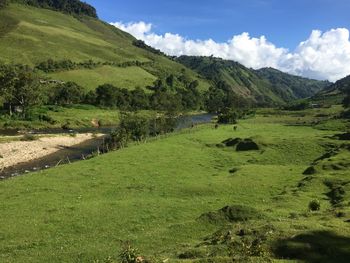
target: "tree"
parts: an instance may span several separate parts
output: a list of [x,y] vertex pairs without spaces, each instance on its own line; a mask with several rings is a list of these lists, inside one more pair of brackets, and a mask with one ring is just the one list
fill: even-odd
[[115,89],[117,88],[112,85],[108,84],[103,84],[105,85],[100,85],[96,90],[96,100],[97,104],[98,104],[105,107],[114,107],[116,104],[116,94]]
[[56,104],[65,105],[76,104],[80,103],[84,100],[85,96],[85,93],[83,88],[77,84],[73,82],[66,82],[68,83],[61,84],[55,87],[54,97],[53,98],[53,102]]
[[164,111],[170,111],[175,113],[176,112],[180,111],[182,108],[181,96],[178,94],[174,94],[170,92],[166,91],[159,91],[161,90],[154,92],[151,97],[151,105],[152,109]]
[[147,95],[144,90],[138,87],[136,89],[131,91],[131,97],[130,95],[131,101],[130,105],[132,110],[148,109],[149,107],[149,99]]
[[65,12],[70,14],[92,16],[90,17],[98,18],[95,8],[88,4],[80,1],[78,0],[21,0],[21,2],[23,2],[27,4],[32,6],[45,8]]
[[0,9],[6,7],[8,3],[8,0],[0,0]]
[[346,95],[346,96],[343,101],[343,105],[345,108],[349,108],[350,106],[350,88],[349,88],[345,91]]
[[166,78],[166,83],[169,87],[173,87],[174,83],[174,75],[171,74],[171,75]]
[[13,104],[13,91],[15,83],[16,77],[16,72],[14,67],[7,66],[5,65],[1,65],[0,68],[0,94],[3,98],[7,105],[10,117],[12,115],[13,107],[12,102]]
[[88,94],[87,92],[84,98],[84,103],[92,105],[95,105],[96,103],[96,92],[91,90],[90,92],[89,90]]
[[106,107],[117,107],[117,108],[122,110],[126,110],[130,108],[130,102],[131,98],[130,93],[127,89],[121,89],[114,86],[110,84],[106,84],[99,86],[96,90],[96,94],[97,96],[96,100],[97,104]]
[[13,107],[17,107],[21,113],[22,117],[26,118],[28,111],[31,106],[36,105],[41,103],[43,98],[40,85],[38,76],[28,67],[10,66],[4,65],[0,67],[0,94],[5,100],[8,106],[9,114],[12,115]]
[[207,110],[212,113],[217,113],[224,109],[225,105],[224,103],[226,99],[226,96],[224,91],[220,89],[218,89],[214,87],[210,87],[207,93],[206,106]]

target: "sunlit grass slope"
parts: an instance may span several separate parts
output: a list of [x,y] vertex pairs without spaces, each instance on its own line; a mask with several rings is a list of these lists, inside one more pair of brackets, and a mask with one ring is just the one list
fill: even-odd
[[133,67],[121,68],[109,66],[104,66],[94,69],[83,69],[67,71],[49,74],[50,78],[66,81],[73,81],[78,84],[90,90],[93,90],[100,85],[107,83],[119,87],[134,88],[138,86],[140,87],[144,87],[152,85],[157,78],[143,69],[139,67]]
[[[81,74],[78,81],[84,84],[90,80],[92,75],[98,79],[94,83],[109,83],[117,79],[114,84],[123,84],[126,88],[145,87],[150,81],[159,77],[165,77],[171,74],[180,75],[184,70],[191,79],[198,79],[197,74],[182,65],[167,58],[134,46],[132,43],[135,39],[130,35],[102,21],[89,17],[76,18],[72,16],[50,10],[15,4],[11,5],[0,12],[0,60],[7,63],[19,63],[34,66],[49,59],[58,60],[71,60],[75,62],[84,62],[90,60],[97,62],[110,62],[121,63],[130,61],[147,62],[153,62],[152,66],[146,67],[147,73],[144,69],[126,68],[129,73],[118,68],[102,67],[91,70],[86,70],[70,73],[65,72],[59,74],[65,80],[77,80],[77,74]],[[202,90],[208,89],[209,84],[201,78],[200,82]],[[124,72],[119,80],[114,74],[114,70],[117,75],[120,70]],[[92,83],[86,87],[92,89]]]
[[[200,251],[204,253],[191,252],[194,256],[189,262],[208,257],[215,262],[232,262],[224,244],[209,245],[204,242],[205,238],[224,227],[230,227],[234,233],[240,229],[248,233],[258,228],[268,229],[268,236],[265,242],[271,254],[267,257],[273,258],[312,259],[320,256],[328,262],[346,262],[343,257],[350,254],[350,232],[348,220],[350,214],[348,199],[349,186],[345,186],[345,201],[337,208],[326,194],[330,191],[323,181],[328,178],[343,180],[349,177],[349,170],[340,168],[336,171],[330,166],[323,168],[323,163],[349,163],[350,152],[344,149],[331,161],[324,160],[317,164],[318,173],[312,175],[312,179],[302,174],[314,161],[325,153],[330,145],[338,146],[343,143],[329,137],[336,132],[329,130],[320,130],[310,127],[290,125],[290,116],[265,114],[240,122],[235,133],[230,125],[216,129],[211,125],[204,125],[159,139],[155,139],[92,159],[0,182],[1,213],[0,218],[0,262],[90,262],[108,257],[116,258],[124,242],[129,241],[141,251],[142,255],[156,257],[163,260],[169,258],[171,262],[179,260],[178,256],[188,251]],[[204,213],[217,210],[227,205],[241,205],[255,208],[262,216],[249,221],[232,223],[227,226],[197,219]],[[237,152],[233,148],[216,146],[224,140],[237,137],[254,139],[261,147],[259,151]],[[308,212],[308,203],[317,198],[322,206],[319,212]],[[284,243],[286,248],[278,252],[270,251]],[[297,239],[300,235],[306,235],[305,242]],[[336,213],[342,211],[346,217],[337,217]],[[314,247],[312,242],[323,243]],[[234,173],[229,173],[233,168],[238,170]]]

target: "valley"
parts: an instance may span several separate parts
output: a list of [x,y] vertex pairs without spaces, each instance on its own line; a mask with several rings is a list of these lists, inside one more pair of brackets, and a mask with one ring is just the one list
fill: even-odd
[[[345,27],[323,32],[316,30],[293,51],[271,44],[264,35],[259,38],[244,32],[221,44],[210,38],[193,40],[179,34],[167,33],[170,21],[176,26],[212,34],[210,26],[222,19],[197,18],[202,8],[186,9],[196,1],[182,1],[180,11],[172,3],[132,2],[98,1],[98,11],[91,4],[76,0],[0,0],[0,262],[165,263],[177,262],[190,263],[260,262],[349,263],[350,257],[350,76],[343,78],[350,55],[349,32]],[[163,25],[137,20],[126,23],[122,19],[141,16],[136,7],[152,13],[151,17],[168,21]],[[230,20],[234,21],[247,1],[217,1],[214,5],[233,4],[235,12],[218,8],[220,14],[230,13]],[[264,9],[272,2],[249,1],[249,9]],[[243,19],[229,30],[245,30],[250,21]],[[262,24],[275,16],[277,12],[257,21]],[[130,13],[118,7],[134,5]],[[168,14],[176,10],[182,14],[176,18]],[[264,30],[275,28],[279,23],[265,26]],[[213,31],[228,30],[222,24]],[[193,12],[184,17],[182,12]]]
[[[118,249],[128,242],[139,249],[141,257],[151,258],[194,261],[205,259],[228,261],[233,257],[271,258],[278,263],[281,258],[312,260],[310,258],[337,259],[333,262],[345,262],[350,252],[349,242],[347,242],[349,213],[347,176],[350,154],[347,141],[338,141],[335,136],[339,131],[292,124],[321,113],[322,109],[314,109],[301,117],[295,112],[274,114],[263,110],[254,117],[239,122],[237,131],[233,130],[231,125],[223,125],[216,129],[213,124],[205,124],[129,147],[88,160],[58,167],[1,182],[1,198],[7,202],[1,204],[2,223],[8,226],[1,231],[2,261],[9,262],[25,261],[34,263],[37,257],[49,262],[103,260],[109,257],[115,260]],[[224,146],[219,143],[229,138],[252,138],[259,146],[259,150],[238,152],[231,146]],[[234,209],[239,204],[243,218],[231,219],[225,216],[211,219],[201,219],[201,215],[230,205]],[[251,242],[262,234],[261,247],[247,255],[238,249],[245,242]],[[335,184],[344,186],[335,204],[330,194]],[[308,206],[313,199],[320,203],[320,211],[310,212]],[[310,175],[302,173],[311,165],[315,165],[316,172]],[[249,215],[245,215],[245,209],[254,209]],[[245,235],[235,235],[236,231],[244,231]],[[318,243],[323,239],[327,239],[327,243]],[[335,152],[328,157],[327,152]],[[59,253],[55,248],[61,247]]]

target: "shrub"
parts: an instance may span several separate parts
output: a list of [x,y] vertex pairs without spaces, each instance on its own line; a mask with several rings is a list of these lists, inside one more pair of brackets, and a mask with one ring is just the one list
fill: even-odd
[[77,137],[77,132],[71,132],[73,133],[69,133],[69,136],[74,138]]
[[310,108],[310,104],[306,101],[300,101],[302,102],[294,103],[290,104],[286,106],[283,108],[284,110],[295,111],[299,111],[304,110]]
[[123,249],[120,253],[119,255],[120,261],[122,263],[134,263],[141,262],[143,261],[139,259],[141,258],[138,254],[138,250],[130,245],[131,244],[126,244]]
[[242,241],[241,248],[241,253],[242,253],[244,257],[267,257],[269,256],[269,252],[267,250],[263,245],[263,240],[259,238],[256,238],[252,240],[247,239],[243,239]]
[[233,205],[229,206],[226,206],[217,211],[204,213],[200,217],[200,219],[208,222],[213,224],[217,224],[229,222],[242,222],[254,219],[257,219],[262,218],[262,214],[257,210],[251,207],[240,205]]
[[310,211],[319,211],[320,209],[320,203],[319,201],[315,199],[316,200],[313,200],[309,202],[309,206],[308,206]]
[[24,141],[33,141],[38,140],[38,137],[34,136],[36,135],[30,134],[26,134],[19,140]]
[[0,0],[0,9],[6,7],[8,3],[8,0]]
[[41,121],[48,122],[48,123],[53,125],[53,124],[57,123],[52,117],[46,114],[40,114],[39,116],[39,120]]
[[62,129],[67,130],[71,129],[71,125],[70,122],[67,122],[61,126]]
[[60,84],[55,87],[53,96],[51,99],[54,104],[65,105],[75,104],[83,102],[83,101],[85,97],[85,90],[77,84],[73,82],[66,82],[68,83]]

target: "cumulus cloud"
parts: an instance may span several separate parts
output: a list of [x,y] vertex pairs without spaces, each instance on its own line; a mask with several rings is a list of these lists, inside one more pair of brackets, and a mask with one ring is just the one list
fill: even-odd
[[308,39],[300,43],[297,48],[293,51],[275,45],[267,40],[264,35],[258,38],[252,37],[246,32],[234,36],[226,42],[217,42],[211,39],[205,40],[195,40],[187,39],[178,34],[167,33],[160,35],[153,32],[151,23],[142,22],[130,23],[115,22],[111,24],[127,32],[169,55],[177,56],[184,55],[192,55],[213,56],[237,61],[248,67],[256,69],[264,67],[273,67],[283,71],[302,76],[319,79],[327,79],[331,81],[335,81],[350,74],[350,51],[349,30],[345,28],[339,28],[330,30],[326,32],[322,32],[318,30],[313,31]]

